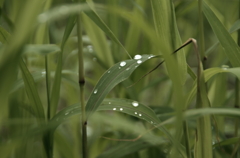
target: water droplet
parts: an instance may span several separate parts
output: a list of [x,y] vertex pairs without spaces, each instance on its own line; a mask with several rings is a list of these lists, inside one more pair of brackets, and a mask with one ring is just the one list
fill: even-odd
[[98,91],[96,88],[94,91],[94,93],[95,95]]
[[133,101],[132,104],[134,107],[138,107],[139,103],[137,101]]
[[153,124],[153,121],[151,121],[151,124]]
[[125,66],[126,64],[125,60],[124,62],[123,60],[120,64],[121,67]]
[[139,114],[139,116],[142,116],[142,114]]
[[111,102],[108,103],[111,104]]
[[94,56],[93,61],[97,61],[97,58],[95,57]]
[[142,60],[138,60],[137,63],[140,64],[142,63]]
[[121,112],[123,109],[124,108],[120,108]]
[[91,45],[89,45],[87,46],[88,52],[93,53],[93,46]]
[[138,54],[133,57],[135,58],[133,59],[138,60],[142,58],[142,56]]
[[44,76],[46,75],[46,71],[42,71],[41,73],[43,77]]
[[40,23],[44,23],[48,21],[47,20],[48,16],[44,13],[43,13],[38,16],[38,20]]
[[226,70],[230,67],[227,65],[223,65],[221,66],[223,70]]
[[116,110],[116,108],[113,108],[113,110]]
[[130,68],[127,68],[126,71],[130,70]]
[[149,59],[155,56],[153,55],[151,55],[147,58]]
[[134,113],[137,114],[137,112]]
[[121,69],[121,67],[118,68]]
[[109,74],[111,71],[108,71]]
[[70,112],[66,112],[65,115],[68,115],[69,113]]

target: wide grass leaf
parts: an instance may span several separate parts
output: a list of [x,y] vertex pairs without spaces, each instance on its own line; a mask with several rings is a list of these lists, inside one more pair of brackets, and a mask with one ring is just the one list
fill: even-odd
[[96,85],[91,94],[86,105],[87,118],[96,111],[96,110],[106,96],[116,85],[125,80],[129,77],[138,66],[144,62],[152,57],[154,57],[150,55],[141,55],[143,56],[138,56],[138,58],[136,59],[127,60],[120,62],[116,64],[105,72]]
[[203,11],[207,19],[219,41],[221,45],[224,49],[225,54],[228,58],[233,67],[239,67],[240,65],[240,51],[239,47],[235,42],[231,36],[223,25],[213,12],[209,6],[205,3],[203,3]]

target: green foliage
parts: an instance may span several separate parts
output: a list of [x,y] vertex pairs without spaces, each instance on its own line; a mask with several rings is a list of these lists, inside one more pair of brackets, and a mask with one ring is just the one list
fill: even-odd
[[[30,158],[34,157],[49,158],[55,157],[64,158],[77,158],[82,157],[97,158],[157,158],[161,157],[204,158],[236,158],[240,158],[239,121],[240,111],[239,106],[240,53],[239,46],[240,42],[239,31],[240,26],[239,15],[239,1],[221,2],[214,0],[185,1],[169,0],[132,0],[128,1],[120,0],[48,0],[44,1],[40,0],[0,0],[0,103],[0,158],[19,157]],[[194,43],[195,38],[199,44]],[[187,39],[191,40],[183,44]]]

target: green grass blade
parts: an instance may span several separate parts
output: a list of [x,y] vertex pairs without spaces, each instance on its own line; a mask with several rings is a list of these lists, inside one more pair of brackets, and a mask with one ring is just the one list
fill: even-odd
[[111,110],[119,112],[122,112],[144,120],[151,124],[153,124],[155,125],[160,123],[161,122],[156,115],[152,109],[136,101],[125,99],[120,99],[114,98],[116,99],[106,99],[102,102],[101,106],[99,106],[97,110]]
[[114,34],[104,22],[92,8],[90,6],[91,10],[89,11],[85,11],[85,13],[98,27],[102,29],[102,31],[106,33],[107,36],[108,34],[109,38],[110,38],[120,46],[127,54],[127,55],[131,58],[130,54],[128,52],[122,44],[117,38]]
[[[239,67],[235,68],[227,68],[229,69],[220,68],[214,67],[216,68],[210,68],[205,70],[204,73],[205,78],[205,82],[207,82],[214,76],[220,73],[230,73],[234,75],[240,79],[240,69]],[[196,94],[197,89],[196,80],[194,84],[194,85],[188,95],[187,104],[185,105],[189,105],[192,100]]]
[[64,47],[65,44],[75,24],[75,22],[76,16],[73,16],[69,18],[63,37],[61,47],[61,52],[59,54],[58,58],[58,62],[55,74],[54,81],[51,93],[50,104],[50,118],[52,118],[55,114],[57,109],[60,93],[61,82],[62,68],[62,54]]
[[[119,143],[108,150],[99,155],[97,158],[121,158],[127,155],[138,151],[142,149],[149,148],[149,147],[159,145],[160,143],[159,144],[147,142],[144,140],[137,140],[139,141],[129,142],[119,142]],[[119,152],[120,151],[122,152]]]
[[152,57],[151,55],[142,55],[140,59],[134,59],[123,61],[119,63],[115,64],[115,65],[105,72],[98,82],[91,94],[86,105],[87,117],[88,118],[91,114],[95,112],[98,107],[109,92],[118,84],[123,81],[127,79],[140,64],[146,61]]
[[44,109],[43,108],[38,92],[33,78],[26,66],[23,60],[20,60],[20,67],[21,69],[24,82],[26,91],[31,104],[31,106],[34,112],[37,116],[35,116],[41,120],[41,121],[45,119]]
[[239,67],[240,65],[240,50],[238,46],[233,39],[226,29],[213,12],[209,6],[205,3],[203,3],[203,11],[208,21],[212,28],[220,43],[224,49],[224,51],[229,60],[233,67]]
[[89,19],[89,17],[84,14],[83,13],[82,20],[85,27],[85,29],[90,39],[94,49],[97,55],[101,61],[107,65],[107,67],[110,67],[114,65],[114,63],[110,48],[110,47],[104,33],[102,31],[93,21]]
[[[161,48],[159,49],[163,49],[162,52],[165,58],[168,71],[170,76],[173,80],[173,82],[181,82],[181,84],[184,84],[186,80],[187,70],[186,58],[185,57],[184,49],[181,49],[177,54],[177,63],[176,65],[176,60],[173,59],[173,57],[169,57],[169,53],[170,54],[175,50],[182,45],[182,44],[178,30],[176,23],[174,8],[173,7],[171,1],[151,0],[152,8],[154,17],[155,27],[158,36],[161,43],[163,43],[160,45],[165,47],[165,49]],[[175,80],[180,80],[178,81]]]
[[0,25],[0,42],[4,43],[8,42],[9,37],[10,39],[10,34],[2,27]]
[[28,44],[30,45],[26,45],[24,48],[23,53],[38,53],[44,55],[46,55],[50,53],[59,52],[60,50],[59,46],[58,46],[54,44]]

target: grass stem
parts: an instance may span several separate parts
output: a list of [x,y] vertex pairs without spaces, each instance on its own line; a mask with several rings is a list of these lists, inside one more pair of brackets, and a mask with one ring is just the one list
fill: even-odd
[[82,133],[82,150],[83,158],[87,158],[88,157],[87,148],[87,123],[85,111],[85,107],[84,92],[85,79],[84,74],[84,69],[83,56],[83,52],[82,35],[82,30],[81,17],[81,13],[80,13],[77,18],[77,27],[78,45],[78,49],[79,67],[79,79],[80,97],[81,109],[82,113],[81,117]]

